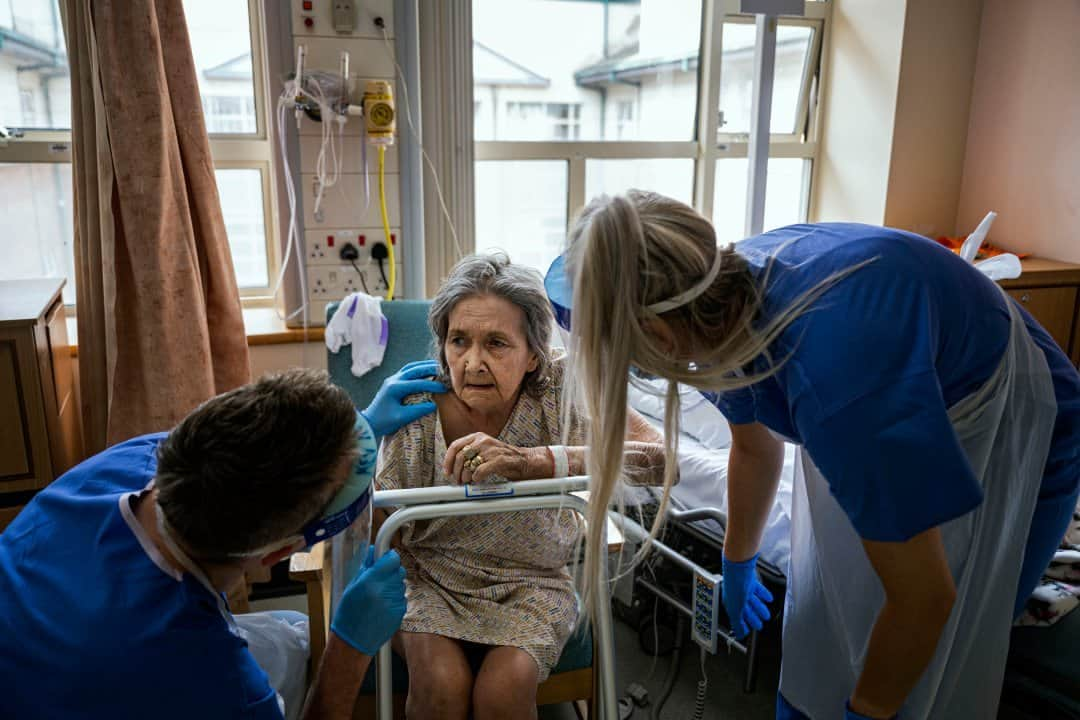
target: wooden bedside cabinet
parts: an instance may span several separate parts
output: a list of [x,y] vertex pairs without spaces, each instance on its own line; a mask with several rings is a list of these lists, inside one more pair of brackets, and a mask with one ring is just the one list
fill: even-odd
[[1023,273],[1019,278],[1000,283],[1024,308],[1030,312],[1067,353],[1075,365],[1080,366],[1080,265],[1038,258],[1028,258],[1022,261]]
[[61,290],[65,281],[58,279],[0,281],[0,532],[36,492],[83,459],[84,450],[75,363],[68,340]]

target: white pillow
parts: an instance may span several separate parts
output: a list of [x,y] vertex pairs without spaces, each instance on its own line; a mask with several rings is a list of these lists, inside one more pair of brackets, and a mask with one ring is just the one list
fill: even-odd
[[[681,405],[680,422],[680,429],[710,449],[724,449],[730,447],[731,443],[730,427],[721,412],[707,399],[693,387],[680,384],[679,389]],[[629,405],[639,412],[662,422],[664,417],[665,396],[668,381],[663,379],[643,380],[638,379],[640,383],[651,388],[651,391],[641,389],[631,382],[628,388]]]

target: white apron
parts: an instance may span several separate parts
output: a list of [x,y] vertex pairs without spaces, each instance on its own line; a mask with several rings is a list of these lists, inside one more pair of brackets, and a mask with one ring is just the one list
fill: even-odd
[[[1008,301],[1011,323],[1010,341],[998,369],[981,388],[949,409],[950,419],[985,496],[978,508],[941,526],[943,542],[957,592],[955,605],[939,640],[936,653],[899,713],[902,720],[937,718],[960,720],[996,717],[1023,554],[1048,452],[1057,409],[1050,373],[1043,353],[1033,342],[1018,310]],[[830,493],[826,480],[803,449],[797,462],[792,519],[792,553],[786,597],[780,690],[788,702],[814,720],[840,718],[861,672],[873,625],[884,601],[883,588],[847,515]]]

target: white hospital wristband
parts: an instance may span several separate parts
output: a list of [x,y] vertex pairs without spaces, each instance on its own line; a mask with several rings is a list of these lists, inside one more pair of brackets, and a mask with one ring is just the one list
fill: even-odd
[[564,478],[569,476],[569,458],[565,446],[548,446],[547,449],[551,453],[554,463],[554,478]]

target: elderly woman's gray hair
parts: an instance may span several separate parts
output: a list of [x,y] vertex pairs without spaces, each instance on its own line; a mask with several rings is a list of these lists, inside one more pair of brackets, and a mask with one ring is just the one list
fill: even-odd
[[436,355],[442,374],[449,374],[444,349],[451,311],[461,301],[471,297],[490,295],[505,299],[521,309],[525,317],[525,332],[529,348],[538,359],[537,369],[526,375],[523,385],[525,390],[535,395],[544,388],[548,380],[551,357],[550,343],[554,319],[540,273],[531,268],[511,263],[509,257],[503,253],[469,255],[456,264],[433,300],[429,315],[429,325],[437,341]]

